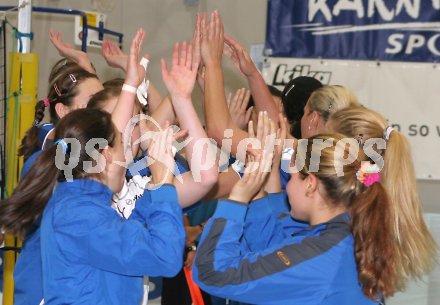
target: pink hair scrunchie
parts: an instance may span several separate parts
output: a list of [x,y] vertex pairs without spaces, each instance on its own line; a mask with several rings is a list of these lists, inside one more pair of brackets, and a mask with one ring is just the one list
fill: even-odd
[[365,162],[357,172],[356,174],[357,180],[358,180],[367,187],[369,187],[376,183],[380,182],[381,177],[380,170],[380,169],[376,163],[372,165],[367,162]]
[[43,103],[45,107],[49,107],[50,105],[50,100],[46,97],[47,98],[43,99]]

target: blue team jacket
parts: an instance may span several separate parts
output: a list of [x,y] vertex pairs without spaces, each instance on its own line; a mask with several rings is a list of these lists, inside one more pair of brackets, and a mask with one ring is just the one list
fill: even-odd
[[40,242],[40,229],[39,225],[26,235],[22,249],[15,265],[13,274],[14,278],[14,305],[39,305],[43,298],[42,285],[41,265]]
[[[15,284],[14,289],[14,305],[39,305],[43,297],[42,269],[41,264],[40,226],[40,223],[27,233],[23,242],[23,246],[14,269],[14,280]],[[25,162],[22,170],[21,177],[25,176],[35,162],[38,157],[42,152],[41,147],[40,150],[31,155]],[[49,132],[52,128],[40,128],[39,133],[39,143],[42,144],[46,134],[42,131]],[[184,166],[177,162],[180,172],[185,172]],[[149,169],[146,168],[140,173],[144,175],[149,174]],[[147,196],[145,200],[151,200],[151,196]],[[126,173],[129,178],[131,173]]]
[[156,190],[146,193],[138,201],[131,218],[125,221],[109,205],[113,193],[108,187],[94,180],[88,179],[79,179],[72,182],[63,182],[58,184],[53,195],[45,209],[41,223],[41,246],[44,296],[45,304],[141,304],[143,275],[160,276],[173,276],[181,269],[185,235],[182,219],[182,213],[174,186],[165,185]]
[[[14,305],[39,305],[43,297],[41,266],[40,241],[40,229],[39,224],[30,229],[27,233],[23,242],[23,246],[14,268]],[[25,176],[42,152],[42,147],[47,141],[48,134],[53,130],[54,126],[53,124],[42,124],[38,129],[38,142],[37,151],[35,152],[24,162],[21,174],[21,179]]]
[[[272,234],[256,234],[252,239],[248,236],[246,241],[242,238],[248,206],[227,200],[221,200],[214,215],[205,227],[193,267],[193,278],[203,290],[215,295],[239,301],[255,304],[304,305],[312,304],[331,305],[364,305],[379,304],[364,295],[358,281],[358,275],[354,255],[354,246],[347,215],[343,213],[326,223],[300,229],[289,235],[284,230],[274,229]],[[251,251],[248,246],[244,247],[242,242],[252,243],[261,249]],[[265,244],[269,245],[265,249],[260,248]]]
[[[282,242],[284,236],[293,234],[309,226],[309,224],[304,222],[298,221],[291,217],[290,212],[290,206],[284,192],[269,194],[265,197],[251,202],[248,207],[245,218],[242,244],[250,251],[256,251],[265,249],[270,246]],[[284,232],[284,234],[277,234],[278,230]],[[259,238],[254,237],[259,236]]]

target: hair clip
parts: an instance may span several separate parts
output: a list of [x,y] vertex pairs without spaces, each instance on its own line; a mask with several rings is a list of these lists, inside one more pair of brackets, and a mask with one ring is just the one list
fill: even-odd
[[60,144],[63,151],[65,154],[69,152],[69,145],[63,140],[65,139],[60,139],[54,142],[55,146],[56,145]]
[[358,143],[360,146],[363,142],[363,134],[358,134],[360,135],[355,136],[355,138],[354,138]]
[[389,141],[391,132],[395,130],[390,126],[388,126],[388,127],[384,129],[384,133],[383,137],[385,141]]
[[290,88],[286,91],[285,96],[288,96],[290,92],[295,86],[295,84],[292,84]]
[[55,85],[54,83],[53,87],[58,96],[61,96],[62,95],[56,83]]
[[69,74],[69,76],[72,82],[74,83],[78,82],[77,81],[76,77],[72,74]]
[[329,114],[333,106],[333,102],[331,101],[330,101],[328,109]]
[[380,182],[380,169],[378,165],[376,164],[372,164],[368,162],[362,162],[362,164],[360,168],[356,173],[356,177],[358,181],[359,181],[367,187],[369,187],[378,182]]
[[45,107],[49,107],[50,105],[50,101],[48,97],[47,97],[43,99],[43,103]]

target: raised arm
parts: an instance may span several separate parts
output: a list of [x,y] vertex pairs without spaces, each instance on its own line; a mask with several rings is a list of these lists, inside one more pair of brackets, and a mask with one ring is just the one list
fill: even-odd
[[230,36],[225,34],[225,52],[240,72],[247,78],[250,90],[255,102],[256,111],[267,111],[270,117],[274,122],[278,122],[278,109],[266,84],[262,76],[255,65],[246,49],[240,45],[240,43]]
[[125,72],[127,71],[128,58],[128,54],[126,54],[122,51],[118,45],[113,43],[112,41],[105,39],[102,44],[102,48],[101,51],[103,56],[107,63],[110,67],[118,68]]
[[[117,44],[112,42],[109,40],[104,40],[102,46],[102,54],[108,65],[112,67],[121,69],[122,71],[127,72],[128,55],[123,52]],[[149,110],[151,114],[156,111],[159,106],[164,99],[160,93],[154,85],[150,81],[148,89],[148,96]]]
[[[174,122],[176,118],[176,114],[173,107],[170,96],[166,96],[162,101],[162,102],[154,111],[150,108],[151,115],[156,122],[161,126],[163,125],[165,121]],[[199,62],[197,63],[199,71],[197,75],[197,80],[199,81],[199,85],[203,93],[204,88],[203,77],[200,76],[202,72],[200,70],[200,31],[202,15],[199,15],[197,19],[196,24],[191,42],[193,55],[192,58],[194,64],[196,59]],[[144,127],[150,130],[154,130],[156,127],[149,121]],[[152,87],[150,82],[150,89],[155,92],[148,93],[153,95],[159,94],[156,88]]]
[[178,42],[174,47],[172,59],[172,65],[169,72],[164,58],[162,61],[162,72],[163,80],[170,94],[173,105],[181,128],[188,130],[189,138],[191,139],[185,147],[185,155],[190,167],[191,171],[182,175],[182,184],[176,178],[174,184],[177,189],[180,202],[182,206],[187,206],[194,203],[202,198],[212,188],[218,177],[216,157],[216,147],[208,141],[207,136],[202,126],[192,103],[191,96],[195,84],[200,58],[192,59],[192,45],[187,46],[186,42],[183,42],[180,53]]
[[253,106],[247,108],[250,98],[250,90],[243,88],[237,90],[232,98],[232,93],[229,93],[227,101],[229,111],[234,122],[240,129],[245,130],[252,116]]
[[139,64],[143,41],[145,37],[145,33],[143,29],[139,29],[132,41],[130,49],[130,53],[128,59],[127,71],[124,85],[115,108],[112,114],[112,119],[119,131],[123,133],[127,125],[133,114],[133,108],[135,104],[136,89],[143,80],[145,76],[145,69]]
[[222,59],[224,39],[223,26],[219,13],[215,10],[211,15],[210,21],[207,23],[202,19],[202,25],[201,54],[205,67],[204,87],[205,113],[205,117],[208,135],[214,138],[219,144],[223,140],[225,129],[232,129],[233,133],[232,140],[232,145],[230,150],[235,156],[237,153],[237,147],[241,140],[247,138],[247,133],[239,128],[233,121],[230,115],[226,100],[224,89],[224,80],[222,68]]
[[286,138],[287,132],[288,134],[287,128],[288,124],[286,118],[279,114],[279,128],[277,131],[277,137],[276,137],[279,142],[275,143],[274,150],[274,155],[273,162],[270,175],[268,180],[265,186],[265,191],[268,193],[279,193],[282,191],[282,187],[280,177],[280,173],[281,159],[284,148],[284,142]]
[[88,56],[85,52],[76,49],[70,44],[63,42],[62,37],[62,33],[50,30],[50,40],[57,50],[60,56],[67,58],[77,63],[81,67],[87,71],[91,73],[97,73],[91,62]]

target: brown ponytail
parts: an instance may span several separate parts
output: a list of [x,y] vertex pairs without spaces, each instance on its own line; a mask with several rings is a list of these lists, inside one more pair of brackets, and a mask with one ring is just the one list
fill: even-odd
[[[61,182],[66,181],[64,171],[58,169],[55,162],[57,147],[56,145],[43,151],[29,171],[19,183],[13,193],[11,197],[0,202],[0,228],[9,233],[16,234],[23,236],[34,225],[38,223],[46,205],[51,196],[57,181]],[[111,115],[103,111],[91,109],[80,109],[71,112],[64,117],[57,126],[55,135],[57,139],[73,138],[78,140],[81,146],[79,153],[78,164],[72,170],[73,179],[83,178],[92,176],[99,180],[99,174],[93,173],[87,173],[83,167],[84,162],[95,162],[96,160],[88,154],[85,148],[88,142],[92,139],[106,139],[109,146],[113,147],[116,138],[115,129],[111,119]],[[70,158],[70,152],[66,150],[64,158]],[[101,150],[97,144],[94,149]]]
[[396,281],[396,258],[395,245],[391,245],[395,242],[392,227],[392,219],[391,204],[387,194],[381,183],[375,183],[356,196],[350,208],[352,232],[355,246],[355,257],[357,264],[359,280],[363,288],[364,294],[371,298],[376,300],[382,296],[387,297],[391,296],[398,288],[398,284]]
[[43,100],[41,100],[36,103],[35,108],[34,121],[32,127],[27,130],[25,135],[21,142],[21,144],[18,150],[18,155],[23,156],[25,160],[29,158],[33,153],[39,150],[38,135],[38,124],[40,124],[44,117],[44,113],[45,107]]
[[[351,215],[351,229],[354,240],[355,256],[358,270],[359,280],[365,294],[376,301],[382,297],[390,297],[396,292],[404,289],[410,275],[416,278],[429,271],[436,259],[436,247],[429,232],[424,224],[419,202],[414,199],[414,203],[410,204],[403,200],[399,202],[392,195],[393,188],[387,184],[392,182],[386,174],[386,167],[393,163],[385,158],[385,166],[380,173],[380,181],[376,181],[368,187],[358,179],[358,174],[362,176],[362,162],[371,162],[365,160],[365,154],[359,146],[359,154],[355,155],[344,145],[343,156],[355,161],[350,164],[345,164],[340,157],[336,157],[336,148],[345,136],[336,135],[318,135],[302,141],[307,141],[307,148],[305,162],[300,172],[304,176],[312,174],[320,181],[324,188],[325,199],[331,204],[337,206],[343,205]],[[318,170],[311,170],[313,152],[314,147],[318,148],[320,153]],[[397,141],[401,136],[393,130],[390,141],[394,137],[393,141]],[[401,159],[404,154],[402,149],[393,153],[394,158],[398,153]],[[407,171],[403,165],[399,168],[393,167],[393,171]],[[337,169],[343,169],[343,175],[338,175]],[[367,129],[363,129],[361,134],[365,137]],[[412,166],[411,161],[407,161],[406,166]],[[407,185],[408,189],[413,187],[412,183]],[[406,219],[417,219],[410,223]],[[391,150],[384,153],[391,155]],[[399,238],[399,233],[406,238]],[[400,182],[394,183],[400,187]],[[359,143],[353,139],[352,143]],[[329,148],[328,143],[333,143]],[[409,267],[410,263],[415,266]]]
[[58,170],[55,164],[56,145],[45,151],[39,156],[29,172],[20,182],[14,191],[11,197],[3,201],[0,206],[0,225],[6,232],[23,236],[29,228],[38,223],[40,217],[48,200],[52,194],[56,182],[58,177]]
[[[384,158],[384,166],[381,172],[382,176],[381,183],[385,188],[389,198],[389,218],[382,217],[382,221],[390,222],[389,231],[382,234],[390,234],[388,246],[394,253],[395,257],[394,266],[395,270],[386,281],[391,283],[396,291],[404,290],[409,279],[419,279],[435,267],[438,256],[438,248],[424,221],[422,208],[417,189],[414,167],[409,142],[403,134],[394,129],[386,140],[386,149],[377,151]],[[384,117],[375,111],[364,107],[351,107],[338,111],[332,115],[327,125],[330,130],[355,138],[362,144],[371,139],[382,139],[389,124]]]

